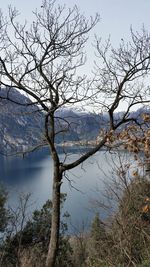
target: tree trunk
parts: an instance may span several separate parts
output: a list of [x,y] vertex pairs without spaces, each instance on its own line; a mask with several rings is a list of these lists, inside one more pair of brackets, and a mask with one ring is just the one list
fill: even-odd
[[51,235],[50,240],[47,257],[46,262],[46,267],[53,267],[55,266],[56,258],[59,246],[59,237],[60,219],[60,189],[61,185],[62,173],[59,172],[59,166],[55,166],[54,169],[53,185],[52,200],[52,212],[51,231]]

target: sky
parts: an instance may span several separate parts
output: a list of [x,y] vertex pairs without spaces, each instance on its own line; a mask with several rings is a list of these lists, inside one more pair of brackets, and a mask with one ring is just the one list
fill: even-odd
[[[100,15],[100,21],[93,30],[92,35],[96,34],[98,36],[102,38],[102,41],[105,41],[110,35],[111,41],[114,47],[117,47],[121,41],[121,39],[128,41],[130,37],[130,29],[131,25],[134,31],[140,31],[144,24],[146,30],[150,32],[150,0],[88,0],[56,0],[56,3],[65,4],[68,8],[73,6],[76,4],[79,8],[81,12],[87,17],[94,16],[97,11]],[[28,21],[32,21],[32,13],[36,8],[40,9],[42,4],[42,0],[0,0],[0,7],[5,15],[9,4],[10,5],[16,7],[19,11],[21,15],[21,19],[25,19]],[[89,61],[94,60],[94,57],[90,58],[95,55],[88,45],[87,50],[87,54],[90,59]],[[90,40],[93,41],[92,37]]]
[[[130,27],[132,24],[133,29],[138,30],[142,27],[143,23],[148,31],[150,28],[150,0],[90,0],[57,0],[62,4],[66,4],[66,6],[70,7],[76,4],[80,9],[86,16],[94,15],[97,11],[99,13],[101,18],[100,23],[96,26],[95,31],[97,35],[105,39],[111,34],[111,40],[114,45],[118,45],[121,39],[121,38],[128,39],[130,31]],[[32,11],[41,6],[41,0],[0,0],[1,2],[0,7],[5,13],[7,9],[8,5],[15,6],[20,12],[22,17],[26,18],[28,21],[32,16]]]
[[[140,31],[144,24],[146,29],[150,32],[150,0],[89,0],[55,0],[60,4],[65,4],[67,8],[77,5],[82,13],[87,17],[94,16],[96,12],[100,14],[100,21],[95,27],[90,34],[90,43],[92,43],[94,39],[94,34],[102,38],[102,42],[106,41],[110,35],[112,45],[116,48],[120,43],[122,38],[123,40],[128,41],[130,37],[130,29],[131,25],[134,31]],[[5,14],[7,13],[9,4],[10,5],[17,8],[21,15],[20,18],[24,20],[25,19],[28,21],[32,21],[33,12],[36,8],[40,10],[42,4],[42,0],[0,0],[1,4],[0,7]],[[87,51],[88,57],[94,59],[94,53],[91,49],[91,46],[87,46]]]

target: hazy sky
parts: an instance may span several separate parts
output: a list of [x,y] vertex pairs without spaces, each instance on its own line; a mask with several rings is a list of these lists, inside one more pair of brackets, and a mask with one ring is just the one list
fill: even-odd
[[[84,15],[88,16],[93,15],[97,12],[100,14],[101,20],[98,25],[94,28],[93,35],[95,33],[104,40],[110,35],[113,46],[118,46],[122,38],[125,40],[128,40],[130,35],[130,25],[134,30],[140,31],[144,24],[145,28],[150,32],[150,0],[89,0],[55,0],[61,4],[66,4],[67,7],[71,7],[76,4]],[[33,21],[32,20],[32,13],[36,8],[40,9],[42,4],[42,0],[0,0],[1,2],[0,8],[6,13],[8,5],[14,6],[21,12],[21,18]],[[87,47],[88,60],[84,70],[87,74],[91,69],[91,67],[94,57],[93,58],[94,53],[90,46]],[[89,40],[92,41],[92,39]]]
[[[63,4],[64,3],[69,7],[75,4],[77,4],[81,11],[85,13],[85,15],[94,15],[97,11],[101,17],[101,21],[95,29],[96,33],[106,39],[110,33],[112,41],[115,45],[119,43],[121,38],[128,38],[129,34],[129,29],[132,24],[133,29],[139,30],[142,26],[143,23],[148,31],[150,28],[150,0],[91,0],[59,0],[59,3]],[[40,8],[42,1],[38,0],[0,0],[1,4],[0,6],[2,10],[6,11],[8,5],[10,4],[18,9],[21,13],[23,17],[29,19],[32,15],[32,10],[35,10],[36,7]]]

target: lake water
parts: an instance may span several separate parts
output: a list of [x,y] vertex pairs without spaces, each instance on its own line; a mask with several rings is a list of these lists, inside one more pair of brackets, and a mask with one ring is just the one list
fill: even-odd
[[[85,161],[83,165],[81,165],[67,173],[68,177],[63,179],[62,190],[63,193],[67,193],[67,198],[64,205],[64,211],[68,211],[71,216],[70,221],[72,228],[78,228],[84,225],[88,225],[97,211],[98,207],[95,207],[91,204],[93,199],[101,199],[104,188],[104,181],[111,179],[111,168],[112,160],[110,160],[116,156],[104,151],[96,153],[93,157]],[[30,192],[31,194],[29,207],[29,211],[39,208],[44,204],[47,199],[51,198],[52,180],[52,175],[53,167],[51,158],[47,150],[43,150],[39,152],[32,153],[23,159],[18,157],[8,158],[0,157],[0,167],[1,171],[0,175],[0,179],[8,191],[8,205],[15,209],[18,205],[18,200],[19,194],[23,193],[25,194]],[[73,161],[79,157],[79,153],[75,152],[69,154],[68,161]],[[65,156],[64,154],[60,154],[62,161]],[[71,182],[71,185],[68,180],[68,178]]]

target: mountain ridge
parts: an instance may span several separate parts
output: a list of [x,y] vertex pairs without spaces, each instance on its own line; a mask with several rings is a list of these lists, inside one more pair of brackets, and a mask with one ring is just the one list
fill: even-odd
[[[14,88],[8,90],[5,88],[0,90],[0,97],[7,98],[8,94],[10,98],[16,100],[14,101],[24,105],[19,105],[13,102],[0,98],[0,153],[5,154],[11,152],[23,152],[31,149],[37,146],[43,142],[44,138],[44,117],[42,112],[38,111],[38,106],[34,105],[33,107],[31,100],[26,96],[22,94]],[[59,144],[65,141],[78,141],[87,140],[87,141],[96,139],[102,129],[107,129],[109,126],[109,119],[108,114],[97,114],[83,111],[79,109],[71,109],[63,108],[56,112],[56,116],[55,121],[56,130],[59,134],[56,135],[55,141]],[[138,110],[131,113],[132,117],[139,117],[140,120],[140,115],[143,111],[142,109],[138,109]],[[120,112],[115,114],[115,120],[119,120],[119,119],[124,113]]]

